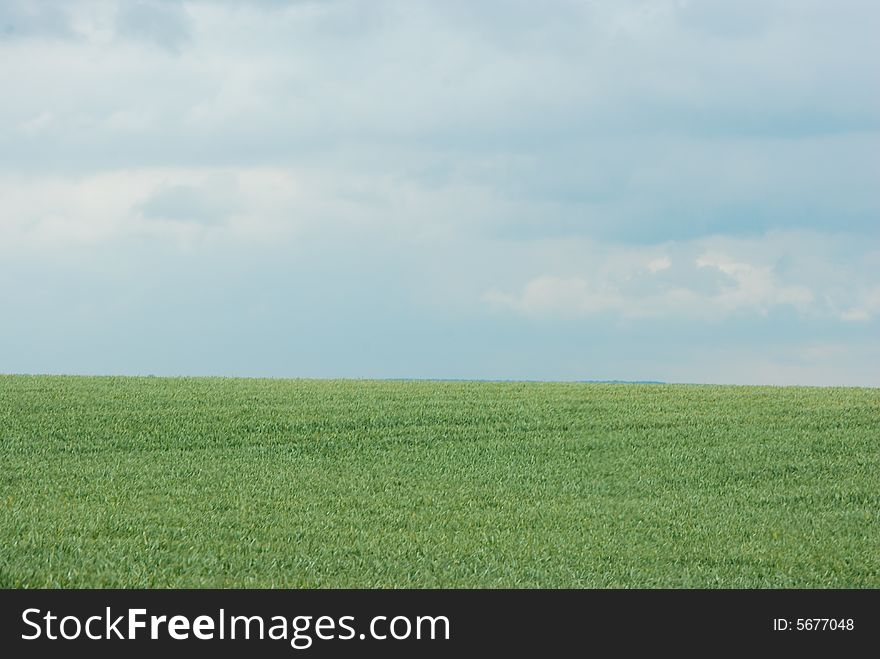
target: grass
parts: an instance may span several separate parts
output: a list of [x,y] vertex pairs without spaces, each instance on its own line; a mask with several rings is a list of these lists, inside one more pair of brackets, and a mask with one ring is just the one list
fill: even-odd
[[528,383],[279,380],[2,376],[0,380],[0,587],[880,587],[880,389]]

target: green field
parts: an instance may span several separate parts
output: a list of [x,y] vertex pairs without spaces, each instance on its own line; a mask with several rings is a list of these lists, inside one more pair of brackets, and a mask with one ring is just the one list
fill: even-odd
[[0,376],[0,587],[880,587],[880,389],[732,387],[673,385],[124,378]]

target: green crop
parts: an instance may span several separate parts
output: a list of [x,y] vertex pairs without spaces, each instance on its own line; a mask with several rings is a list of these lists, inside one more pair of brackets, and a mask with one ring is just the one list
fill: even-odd
[[880,390],[616,384],[278,380],[0,376],[0,587],[880,587]]

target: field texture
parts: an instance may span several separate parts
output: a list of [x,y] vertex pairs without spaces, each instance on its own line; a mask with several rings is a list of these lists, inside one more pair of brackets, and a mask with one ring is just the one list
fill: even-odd
[[41,377],[0,376],[0,586],[9,587],[345,587],[880,587],[880,390],[588,384]]

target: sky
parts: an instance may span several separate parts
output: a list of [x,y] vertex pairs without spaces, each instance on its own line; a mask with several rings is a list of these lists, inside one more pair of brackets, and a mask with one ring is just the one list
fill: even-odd
[[455,0],[135,1],[0,0],[0,372],[298,377],[631,380],[716,383],[880,386],[880,72],[876,39],[880,31],[880,4],[874,0],[598,1]]

